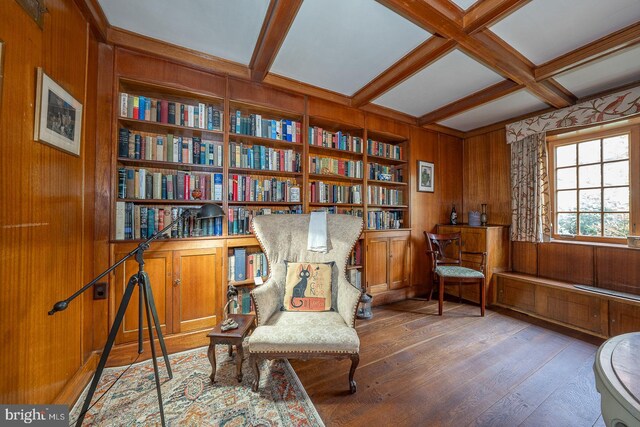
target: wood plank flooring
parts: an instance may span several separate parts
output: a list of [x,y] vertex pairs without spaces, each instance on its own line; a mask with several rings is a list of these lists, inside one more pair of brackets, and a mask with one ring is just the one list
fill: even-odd
[[479,306],[446,302],[443,317],[437,316],[437,303],[418,300],[408,300],[375,308],[373,320],[356,322],[361,342],[360,363],[355,376],[358,386],[357,394],[348,394],[349,361],[291,361],[293,366],[316,408],[327,426],[536,426],[603,426],[600,410],[600,397],[596,390],[592,368],[595,354],[602,340],[506,310],[488,310],[485,318],[479,317]]

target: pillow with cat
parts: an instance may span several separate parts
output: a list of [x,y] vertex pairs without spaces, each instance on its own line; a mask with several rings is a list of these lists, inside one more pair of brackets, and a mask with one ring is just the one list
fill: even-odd
[[332,304],[332,270],[335,262],[323,263],[295,262],[284,261],[287,267],[285,285],[285,292],[283,304],[283,310],[290,311],[327,311],[331,310]]

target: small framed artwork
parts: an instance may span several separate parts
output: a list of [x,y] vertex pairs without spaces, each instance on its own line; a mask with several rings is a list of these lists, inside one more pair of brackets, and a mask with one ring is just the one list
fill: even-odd
[[435,178],[434,173],[434,164],[429,162],[423,161],[418,161],[418,191],[423,192],[434,192],[434,182]]
[[83,106],[59,85],[43,72],[42,68],[37,68],[37,81],[34,130],[34,139],[77,156],[80,154],[80,146]]

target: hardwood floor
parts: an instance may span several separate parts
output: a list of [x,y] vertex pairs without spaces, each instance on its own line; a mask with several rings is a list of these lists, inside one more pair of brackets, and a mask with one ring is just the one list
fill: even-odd
[[592,369],[595,353],[602,340],[506,310],[488,310],[485,318],[479,317],[479,306],[445,302],[445,314],[437,317],[437,303],[417,300],[409,300],[375,308],[373,318],[368,321],[358,321],[357,328],[361,343],[360,363],[356,373],[358,392],[353,395],[348,394],[349,361],[291,361],[294,368],[322,418],[327,426],[494,426],[603,426],[600,410],[600,397],[596,390]]

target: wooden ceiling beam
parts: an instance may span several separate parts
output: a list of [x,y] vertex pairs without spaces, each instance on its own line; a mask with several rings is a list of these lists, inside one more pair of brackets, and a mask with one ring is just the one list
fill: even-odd
[[75,3],[78,7],[85,18],[89,22],[92,29],[98,40],[98,41],[103,42],[107,40],[107,31],[110,25],[100,5],[97,0],[75,0]]
[[541,65],[535,69],[535,79],[539,81],[553,77],[559,74],[578,67],[586,63],[597,60],[634,45],[640,43],[640,21],[572,51]]
[[251,79],[260,83],[265,78],[293,22],[302,3],[302,0],[271,0],[262,28],[255,46],[253,54],[249,66],[251,70]]
[[355,107],[359,107],[371,101],[411,76],[429,64],[433,62],[452,50],[457,45],[454,41],[437,36],[433,36],[417,47],[395,63],[382,73],[353,95],[351,103]]
[[531,0],[484,0],[475,3],[467,12],[463,17],[463,28],[466,33],[470,34],[487,27],[528,3]]
[[495,84],[487,88],[474,93],[466,97],[462,98],[422,116],[418,120],[418,124],[422,126],[435,123],[446,118],[453,116],[504,96],[516,91],[524,87],[510,80],[505,81]]

